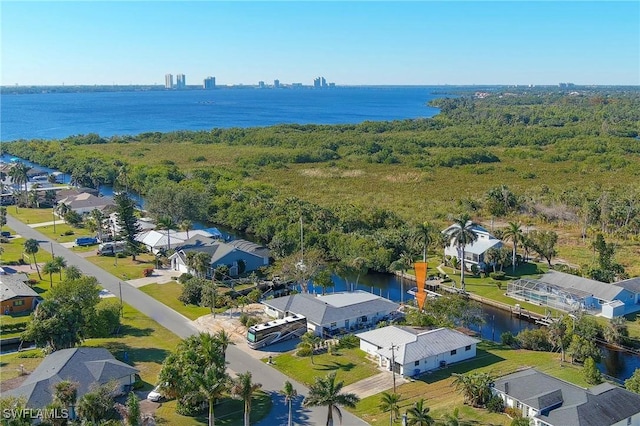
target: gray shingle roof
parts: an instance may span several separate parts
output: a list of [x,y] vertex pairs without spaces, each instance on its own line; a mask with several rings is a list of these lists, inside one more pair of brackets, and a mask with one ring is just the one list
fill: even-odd
[[0,300],[3,301],[9,300],[16,297],[38,297],[38,294],[22,280],[18,277],[7,275],[0,275]]
[[60,381],[67,380],[78,383],[78,398],[88,392],[94,383],[104,384],[114,379],[119,379],[137,373],[137,369],[115,359],[107,349],[101,348],[83,348],[76,348],[59,350],[47,356],[42,362],[27,378],[20,387],[2,393],[3,395],[24,396],[27,400],[27,406],[31,408],[41,408],[52,402],[53,386]]
[[635,293],[640,293],[640,277],[637,277],[629,279],[613,283],[614,286],[620,287],[628,290]]
[[200,235],[196,235],[183,242],[180,246],[176,247],[176,253],[186,262],[186,255],[181,254],[192,251],[199,252],[204,252],[211,255],[211,263],[214,264],[219,260],[234,250],[239,250],[254,256],[265,258],[269,258],[269,251],[265,248],[245,240],[236,240],[229,242],[224,242],[212,237],[208,237]]
[[367,316],[379,313],[386,313],[396,310],[399,305],[387,299],[362,291],[338,293],[324,296],[317,296],[309,294],[299,294],[267,300],[262,303],[279,311],[299,314],[304,316],[312,323],[323,325],[327,325],[335,322],[339,324],[345,320],[361,316]]
[[589,389],[584,389],[577,386],[552,377],[533,369],[529,369],[505,376],[495,381],[494,387],[529,406],[542,410],[537,416],[542,420],[552,425],[599,426],[613,425],[636,414],[640,413],[640,395],[628,391],[610,384],[602,384]]

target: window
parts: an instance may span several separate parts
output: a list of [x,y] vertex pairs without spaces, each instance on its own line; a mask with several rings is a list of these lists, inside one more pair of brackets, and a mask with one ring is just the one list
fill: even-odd
[[628,418],[627,419],[627,425],[630,426],[632,423],[632,418],[630,417]]
[[23,306],[24,304],[24,300],[22,299],[17,300],[13,301],[13,306]]
[[452,350],[450,351],[450,355],[456,355],[457,351],[455,348],[454,350]]
[[419,364],[419,360],[418,360],[414,362],[414,366],[418,366]]
[[362,316],[360,319],[361,322],[366,322],[367,320],[367,316]]
[[331,328],[335,328],[337,325],[337,323],[336,322],[332,322],[330,325]]
[[469,345],[465,347],[465,351],[467,351],[471,350],[471,345]]

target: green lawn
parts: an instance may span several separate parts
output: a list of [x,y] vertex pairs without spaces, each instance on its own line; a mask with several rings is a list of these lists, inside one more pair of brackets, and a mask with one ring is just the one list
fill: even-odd
[[[28,208],[13,206],[9,206],[7,209],[7,213],[12,216],[21,221],[27,224],[31,224],[49,222],[53,221],[53,213],[51,208]],[[63,220],[56,216],[56,222],[60,221],[61,224]]]
[[[59,243],[69,242],[73,242],[80,237],[91,237],[95,235],[89,229],[83,228],[73,227],[65,223],[56,223],[55,232],[53,225],[42,226],[34,229]],[[66,235],[67,233],[71,233],[70,235]]]
[[[219,401],[214,408],[216,425],[231,426],[239,426],[243,425],[243,401],[226,397]],[[194,418],[180,415],[175,412],[176,406],[176,400],[171,401],[165,402],[156,410],[156,420],[158,424],[179,425],[183,426],[202,425],[208,424],[207,412]],[[271,396],[267,393],[263,392],[259,392],[252,398],[251,413],[251,423],[254,424],[268,414],[272,406]]]
[[[588,386],[582,377],[581,368],[566,363],[561,367],[559,361],[559,354],[512,349],[501,345],[484,341],[478,345],[477,357],[470,361],[452,365],[444,369],[422,376],[417,380],[399,386],[397,392],[401,395],[400,408],[402,413],[409,408],[420,398],[424,398],[427,406],[431,408],[431,414],[434,419],[441,419],[444,414],[452,413],[457,406],[460,410],[460,417],[468,421],[473,421],[485,425],[508,425],[512,421],[503,414],[492,414],[482,409],[477,409],[464,405],[462,396],[458,394],[452,386],[453,378],[452,373],[487,372],[497,377],[514,372],[521,368],[531,366],[559,378],[584,387]],[[389,424],[389,418],[387,413],[382,413],[378,407],[380,394],[363,399],[353,412],[374,426],[384,426]]]
[[274,367],[286,375],[294,379],[307,385],[314,383],[314,378],[322,376],[335,371],[337,374],[337,379],[344,382],[345,386],[372,376],[380,372],[372,361],[366,359],[366,353],[354,347],[354,349],[340,349],[337,354],[333,355],[326,353],[315,355],[313,365],[310,357],[298,357],[293,352],[278,356],[273,359]]
[[130,256],[122,258],[117,258],[114,256],[98,256],[98,255],[87,257],[86,259],[108,272],[119,278],[126,280],[141,278],[143,277],[143,270],[149,268],[155,268],[155,257],[147,253],[136,255],[136,261],[133,261]]
[[180,301],[178,299],[182,291],[182,286],[175,281],[164,284],[150,284],[139,288],[140,290],[190,319],[194,320],[201,316],[210,314],[211,312],[210,308],[191,305],[186,305]]

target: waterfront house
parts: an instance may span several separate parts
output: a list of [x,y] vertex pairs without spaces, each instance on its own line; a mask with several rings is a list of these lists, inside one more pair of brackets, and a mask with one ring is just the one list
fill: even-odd
[[184,246],[186,241],[190,238],[198,236],[209,238],[220,238],[221,236],[220,232],[215,233],[208,230],[202,230],[180,231],[170,230],[148,229],[137,234],[135,239],[147,248],[147,250],[155,254],[156,254],[161,250],[169,250],[177,247]]
[[396,373],[406,376],[416,376],[422,373],[446,366],[449,364],[470,359],[476,357],[476,346],[481,341],[458,331],[449,328],[425,329],[392,325],[357,334],[360,339],[360,349],[376,359],[379,366],[391,371],[391,365]]
[[61,381],[66,380],[74,382],[78,385],[77,392],[78,399],[90,391],[93,386],[106,384],[112,381],[117,384],[117,394],[123,394],[130,390],[135,382],[135,376],[139,370],[121,361],[116,360],[108,350],[103,348],[91,348],[82,347],[78,348],[64,349],[49,354],[18,388],[2,392],[4,396],[24,397],[28,408],[43,408],[52,402],[54,391],[54,386]]
[[[230,241],[222,241],[215,236],[194,235],[175,248],[175,252],[169,258],[171,265],[171,269],[177,271],[185,273],[188,272],[192,273],[188,265],[188,259],[189,253],[194,253],[203,252],[210,256],[207,278],[211,277],[212,271],[221,265],[225,265],[229,267],[229,276],[236,276],[243,272],[250,272],[256,270],[261,267],[269,265],[270,253],[268,249],[257,244],[242,239]],[[240,267],[243,262],[243,268]]]
[[526,418],[530,418],[530,424],[534,426],[610,426],[640,426],[640,396],[615,385],[605,383],[585,389],[553,377],[531,368],[501,377],[494,382],[492,392],[502,398],[506,407],[516,409]]
[[373,326],[380,321],[388,318],[396,312],[399,306],[398,304],[382,297],[363,291],[359,290],[354,292],[342,292],[319,296],[311,294],[298,294],[265,300],[261,303],[265,306],[266,315],[276,318],[281,318],[295,314],[307,317],[307,329],[320,336],[326,336],[366,329]]
[[95,209],[105,213],[115,208],[115,203],[111,197],[99,197],[87,192],[81,192],[76,194],[70,193],[63,197],[57,199],[57,204],[65,204],[70,210],[82,215],[84,214],[88,214]]
[[[487,266],[485,259],[485,255],[488,250],[492,248],[498,249],[503,246],[503,242],[491,234],[486,229],[479,225],[474,225],[472,229],[478,237],[476,241],[465,246],[465,265],[468,270],[472,265],[476,265],[482,270],[486,270]],[[445,256],[455,257],[460,260],[461,254],[451,237],[449,245],[445,247],[444,252]],[[450,237],[455,229],[454,224],[441,232]]]
[[523,278],[508,284],[507,295],[516,299],[527,301],[569,312],[586,311],[594,315],[599,315],[609,318],[620,316],[635,312],[640,311],[640,277],[612,283],[605,283],[553,270],[546,273],[537,279],[529,278]]
[[11,275],[5,274],[3,270],[0,274],[0,312],[3,314],[8,314],[32,311],[36,306],[40,298],[37,292],[27,285],[28,277],[24,274],[15,274]]

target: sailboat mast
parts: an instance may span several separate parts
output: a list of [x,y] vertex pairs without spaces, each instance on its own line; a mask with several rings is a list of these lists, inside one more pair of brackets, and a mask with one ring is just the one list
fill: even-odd
[[301,215],[300,220],[300,233],[301,253],[301,263],[304,263],[304,250],[303,231],[303,219]]

